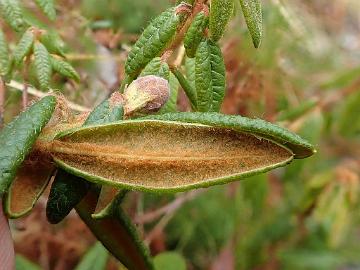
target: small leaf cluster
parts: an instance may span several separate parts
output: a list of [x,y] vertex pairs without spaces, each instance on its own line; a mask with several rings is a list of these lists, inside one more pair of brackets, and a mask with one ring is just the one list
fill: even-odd
[[[39,29],[30,25],[24,18],[22,6],[18,0],[0,0],[0,12],[4,19],[13,30],[19,33],[20,38],[16,45],[14,50],[11,55],[4,33],[0,29],[0,75],[10,79],[14,71],[20,70],[24,66],[24,78],[27,79],[27,71],[30,65],[33,65],[40,88],[45,90],[49,88],[51,79],[53,72],[59,73],[63,76],[79,82],[80,77],[74,68],[66,60],[63,46],[63,42],[56,32],[52,30]],[[56,17],[55,5],[53,0],[36,0],[35,2],[49,19],[54,21]]]

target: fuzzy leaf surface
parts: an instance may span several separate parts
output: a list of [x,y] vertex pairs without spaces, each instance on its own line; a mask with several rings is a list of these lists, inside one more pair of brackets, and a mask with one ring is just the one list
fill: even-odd
[[132,189],[157,192],[167,192],[180,191],[230,182],[252,175],[264,172],[287,164],[295,157],[300,158],[312,155],[314,150],[311,145],[296,135],[282,128],[264,121],[218,114],[175,113],[149,117],[154,119],[129,120],[111,124],[71,130],[59,134],[56,140],[48,146],[58,166],[76,175],[83,177],[92,182],[111,185],[128,189]]
[[15,178],[16,173],[27,155],[28,155],[32,148],[43,127],[47,124],[53,113],[56,105],[56,98],[52,96],[47,96],[42,99],[33,105],[1,130],[0,135],[0,143],[1,147],[0,154],[0,196],[7,191],[10,185]]
[[255,48],[259,47],[261,43],[262,33],[262,15],[261,0],[240,0],[241,7],[244,15],[245,19],[247,25],[253,41]]

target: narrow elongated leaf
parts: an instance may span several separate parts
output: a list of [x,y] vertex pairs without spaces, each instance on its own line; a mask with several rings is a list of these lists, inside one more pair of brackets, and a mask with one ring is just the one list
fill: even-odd
[[221,50],[216,43],[209,40],[203,40],[200,44],[196,53],[195,62],[195,84],[197,95],[197,108],[200,112],[219,111],[225,94],[225,66]]
[[179,254],[175,252],[163,252],[165,253],[161,253],[154,258],[154,260],[155,270],[161,270],[165,269],[170,270],[186,270],[186,263],[183,257]]
[[173,69],[172,71],[173,73],[176,77],[187,96],[191,104],[192,108],[196,110],[197,108],[197,97],[195,88],[191,86],[187,79],[186,79],[178,69]]
[[50,20],[55,20],[56,18],[56,12],[54,4],[54,0],[35,0],[36,3],[46,15]]
[[51,57],[51,65],[53,70],[66,77],[73,79],[78,82],[79,82],[80,78],[79,74],[76,71],[68,62],[58,59]]
[[149,25],[144,31],[138,40],[134,45],[128,56],[125,66],[126,73],[130,76],[135,77],[139,74],[144,67],[154,58],[160,55],[167,46],[172,40],[176,32],[178,26],[180,22],[180,14],[177,15],[176,8],[170,8],[161,14],[152,22]]
[[100,219],[106,217],[109,213],[112,206],[111,204],[113,203],[115,199],[119,199],[116,197],[120,196],[125,197],[125,196],[127,192],[126,190],[120,190],[117,188],[112,187],[114,186],[107,186],[105,185],[101,187],[101,191],[99,197],[95,211],[91,216],[95,219]]
[[97,238],[112,254],[115,257],[130,270],[152,270],[153,266],[149,254],[149,252],[143,244],[136,231],[136,229],[127,216],[120,207],[114,207],[112,210],[112,215],[98,220],[92,218],[91,214],[95,211],[99,194],[95,190],[91,190],[82,201],[76,207],[78,214],[87,225]]
[[52,224],[56,224],[63,220],[70,212],[84,197],[87,193],[90,186],[89,182],[83,179],[70,174],[62,170],[59,170],[52,184],[46,208],[46,212],[47,220]]
[[15,64],[18,65],[22,62],[24,58],[30,54],[33,47],[35,37],[31,29],[29,29],[24,33],[16,47],[14,52],[14,56]]
[[169,76],[170,95],[168,100],[165,104],[160,110],[159,113],[161,114],[165,113],[176,112],[177,110],[177,103],[179,87],[179,83],[175,76],[171,73]]
[[211,39],[215,42],[217,42],[223,35],[225,31],[227,25],[233,13],[234,9],[234,0],[212,0],[210,6],[210,16],[209,27],[211,35]]
[[185,74],[186,78],[188,81],[191,87],[195,89],[195,64],[196,66],[195,60],[194,58],[190,58],[186,57],[185,60]]
[[1,29],[0,30],[0,76],[4,76],[9,73],[10,68],[10,64],[9,53],[7,43],[5,39],[4,35]]
[[100,242],[97,242],[91,247],[83,257],[80,262],[76,267],[75,270],[102,270],[106,269],[106,266],[108,258],[108,252]]
[[16,173],[27,155],[28,155],[41,131],[53,114],[56,104],[56,98],[53,96],[47,96],[42,99],[33,105],[27,110],[19,115],[18,117],[0,131],[0,143],[1,147],[0,152],[0,196],[7,191],[9,186],[15,178]]
[[169,73],[170,73],[168,64],[166,62],[162,62],[160,57],[156,57],[144,68],[140,75],[142,77],[148,76],[149,75],[153,75],[161,77],[167,80],[169,80]]
[[41,270],[40,266],[37,265],[26,258],[20,255],[16,255],[15,260],[15,269],[18,270]]
[[294,158],[302,158],[312,155],[314,151],[311,145],[296,135],[282,128],[264,121],[245,118],[238,116],[229,116],[218,114],[179,113],[153,116],[155,120],[149,119],[131,120],[105,125],[76,129],[59,134],[56,140],[46,146],[51,152],[58,166],[74,174],[93,182],[121,187],[127,189],[161,192],[179,191],[225,183],[270,170],[285,165]]
[[255,48],[259,47],[261,43],[262,33],[262,15],[261,0],[240,0],[240,2],[245,19],[246,22],[254,44]]
[[184,48],[185,46],[187,56],[192,58],[196,56],[195,55],[197,48],[201,41],[204,37],[204,32],[206,27],[208,23],[208,19],[205,14],[204,12],[201,12],[197,14],[187,32],[184,38]]
[[[63,220],[78,203],[84,198],[91,186],[89,182],[80,177],[72,175],[60,169],[57,174],[51,188],[49,197],[46,208],[46,213],[48,221],[53,224],[56,224]],[[124,113],[122,96],[118,93],[114,93],[111,97],[100,104],[92,111],[83,124],[85,126],[97,124],[103,124],[116,121],[123,119]]]
[[51,59],[49,54],[47,50],[44,45],[38,42],[34,44],[34,48],[35,64],[37,78],[39,82],[42,89],[46,89],[49,88],[51,77],[52,72]]
[[41,35],[40,38],[41,43],[44,45],[51,54],[55,54],[65,57],[65,53],[64,50],[65,50],[64,46],[65,46],[63,41],[58,34],[54,31],[47,31],[47,32]]
[[20,4],[18,0],[0,0],[0,12],[5,21],[16,31],[21,31],[25,25],[25,23],[23,19],[23,16]]
[[53,165],[49,162],[47,164],[37,160],[32,161],[27,159],[22,165],[18,171],[15,179],[10,186],[8,191],[5,196],[4,203],[4,210],[6,214],[9,218],[18,218],[24,216],[30,212],[48,184],[51,176],[54,169]]

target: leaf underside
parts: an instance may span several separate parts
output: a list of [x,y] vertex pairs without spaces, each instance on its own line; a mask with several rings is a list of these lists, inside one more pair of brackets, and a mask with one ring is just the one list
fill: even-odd
[[5,197],[4,204],[4,208],[6,215],[10,218],[18,218],[27,214],[30,212],[48,184],[52,173],[54,168],[50,163],[44,164],[40,162],[26,160],[22,165],[18,171],[15,179],[11,185],[8,192]]
[[242,178],[246,176],[265,171],[287,164],[293,159],[293,153],[286,148],[268,140],[259,138],[248,133],[235,131],[230,129],[183,123],[147,120],[137,121],[135,120],[101,126],[90,127],[71,132],[54,141],[51,146],[51,152],[58,165],[67,171],[83,177],[90,181],[117,186],[149,191],[178,191],[224,183]]

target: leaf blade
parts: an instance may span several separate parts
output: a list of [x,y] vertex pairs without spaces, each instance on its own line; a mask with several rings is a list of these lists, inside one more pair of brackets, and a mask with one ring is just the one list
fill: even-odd
[[257,48],[260,46],[262,37],[262,15],[261,0],[240,0],[241,7],[244,15],[245,19],[247,25],[253,41],[255,48]]
[[15,177],[16,172],[31,149],[42,129],[50,119],[55,109],[56,103],[56,98],[53,96],[47,96],[42,99],[30,107],[29,109],[22,113],[2,130],[0,134],[0,142],[2,146],[0,153],[0,196],[6,191]]
[[42,89],[46,89],[49,88],[50,84],[51,77],[52,71],[51,60],[49,52],[47,50],[44,45],[38,42],[37,41],[34,45],[34,54],[35,58],[34,62],[36,71],[37,78],[39,82]]

